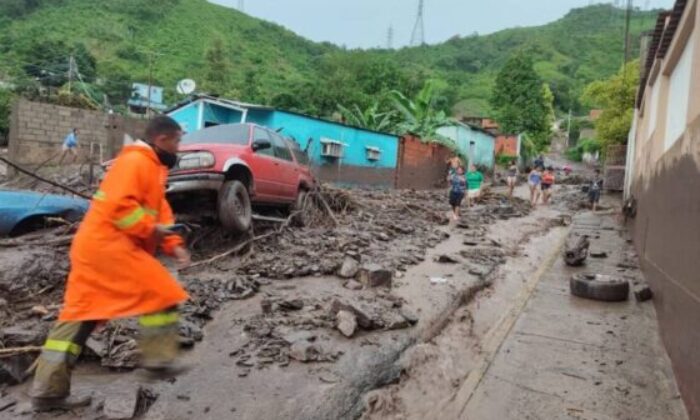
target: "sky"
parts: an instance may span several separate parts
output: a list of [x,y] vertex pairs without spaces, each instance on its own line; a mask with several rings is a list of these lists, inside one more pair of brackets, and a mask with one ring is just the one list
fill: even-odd
[[[309,39],[316,41],[327,41],[350,48],[387,47],[388,27],[393,26],[394,37],[393,47],[400,47],[409,44],[418,9],[418,0],[244,0],[244,11],[253,16],[275,22]],[[571,9],[601,2],[597,0],[425,0],[424,22],[426,42],[431,44],[444,41],[456,35],[486,34],[510,27],[540,25],[559,19]],[[675,0],[635,0],[633,4],[643,9],[658,8],[671,9]],[[241,0],[208,0],[214,3],[237,8]],[[617,0],[620,5],[625,0]]]

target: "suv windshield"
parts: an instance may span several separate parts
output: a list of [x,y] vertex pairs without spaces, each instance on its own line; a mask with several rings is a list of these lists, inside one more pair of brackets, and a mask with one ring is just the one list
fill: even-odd
[[182,137],[182,144],[194,144],[207,143],[224,144],[247,145],[249,141],[250,126],[245,124],[229,124],[210,127],[190,133]]

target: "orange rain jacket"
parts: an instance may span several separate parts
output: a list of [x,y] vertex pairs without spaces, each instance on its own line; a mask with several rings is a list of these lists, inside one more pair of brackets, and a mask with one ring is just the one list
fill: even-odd
[[[71,268],[67,283],[63,309],[59,317],[60,321],[104,320],[153,313],[173,306],[187,299],[188,295],[168,271],[154,256],[158,245],[153,235],[156,224],[168,225],[174,222],[172,211],[165,198],[165,185],[168,170],[162,165],[153,149],[141,140],[123,149],[106,175],[98,191],[93,197],[90,208],[79,228],[70,250]],[[179,236],[173,235],[165,238],[160,245],[165,254],[172,254],[174,248],[183,242]]]

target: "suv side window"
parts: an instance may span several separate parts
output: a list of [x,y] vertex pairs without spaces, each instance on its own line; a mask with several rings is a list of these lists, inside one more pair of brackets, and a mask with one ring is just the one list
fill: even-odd
[[273,140],[273,145],[275,150],[275,154],[278,158],[289,161],[293,161],[292,155],[283,137],[276,133],[270,133]]
[[258,127],[255,127],[254,132],[254,136],[253,140],[266,140],[271,143],[271,147],[266,149],[262,149],[255,152],[255,153],[260,155],[271,156],[269,157],[275,156],[275,146],[274,142],[270,137],[270,135],[267,130],[262,129]]

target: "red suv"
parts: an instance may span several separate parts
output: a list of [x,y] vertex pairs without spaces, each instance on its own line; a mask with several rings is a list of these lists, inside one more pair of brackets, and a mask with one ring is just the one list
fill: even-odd
[[[294,209],[302,206],[306,192],[314,187],[315,182],[308,165],[308,158],[295,142],[286,139],[276,132],[254,124],[230,124],[209,127],[183,136],[180,148],[178,164],[169,174],[166,193],[175,210],[186,206],[200,215],[216,208],[216,215],[224,227],[235,232],[244,232],[250,228],[252,216],[251,205],[284,206]],[[210,199],[210,203],[216,202],[216,206],[202,204],[201,198]]]

